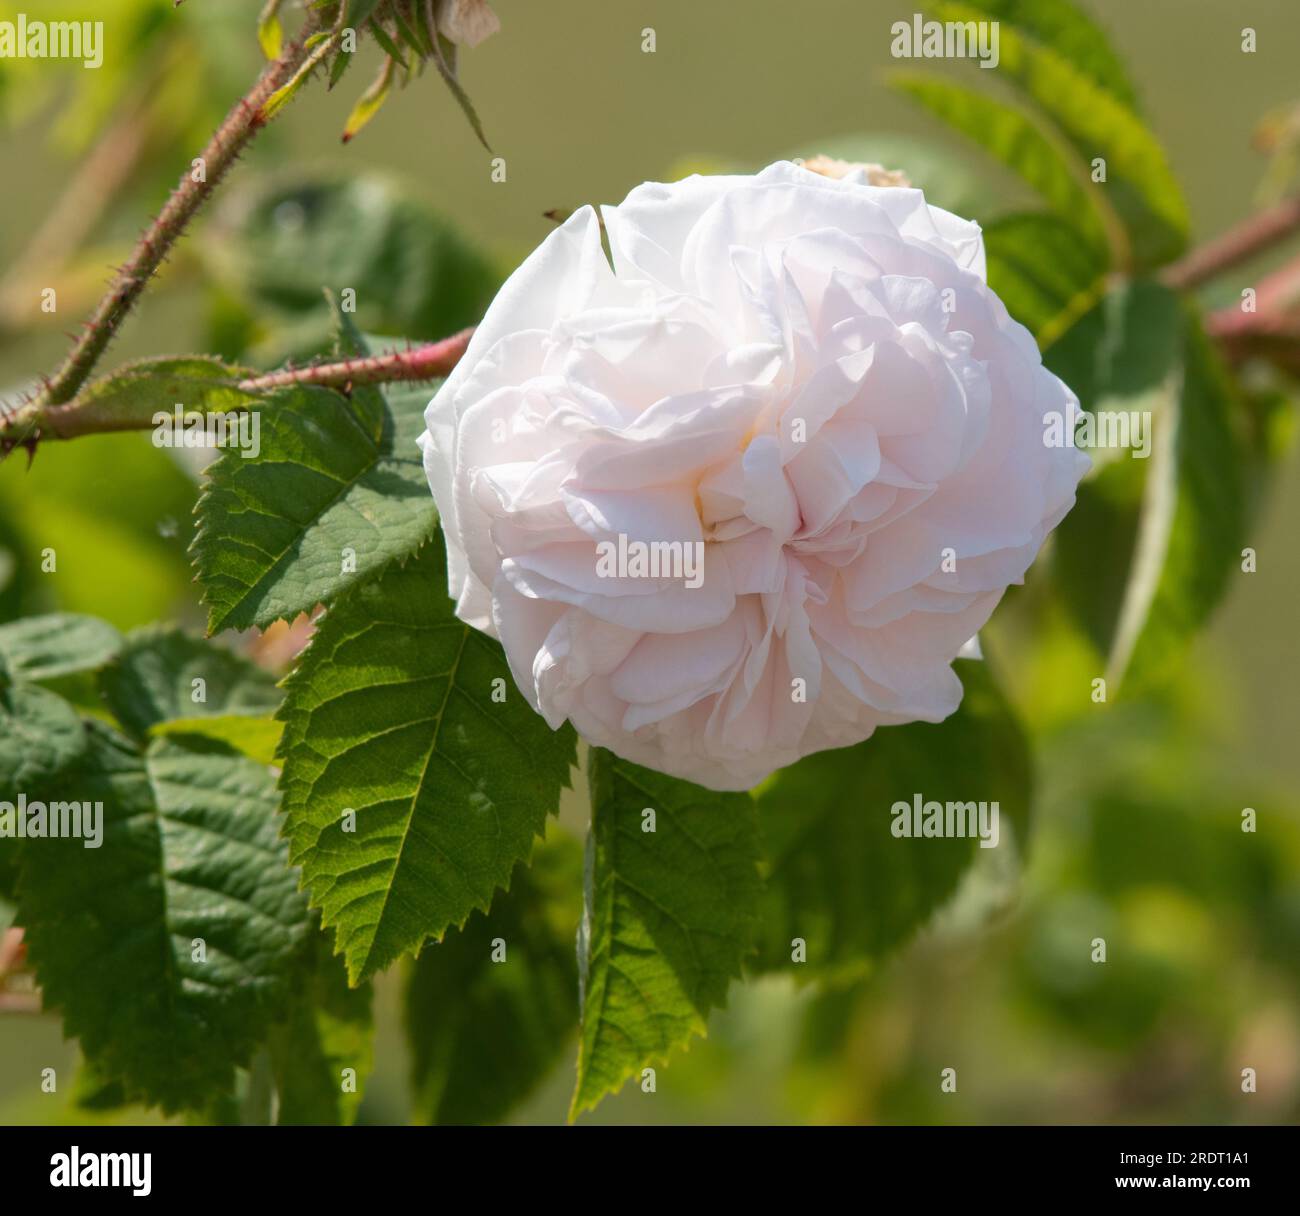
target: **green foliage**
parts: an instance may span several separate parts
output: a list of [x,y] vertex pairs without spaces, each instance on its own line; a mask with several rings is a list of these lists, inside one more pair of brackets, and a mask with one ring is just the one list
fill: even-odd
[[1148,461],[1134,461],[1127,452],[1098,452],[1100,474],[1080,487],[1078,507],[1059,528],[1053,565],[1066,605],[1108,660],[1108,680],[1144,684],[1164,677],[1222,596],[1242,545],[1245,453],[1233,421],[1234,393],[1196,318],[1169,289],[1140,281],[1112,292],[1048,353],[1049,364],[1078,390],[1085,407],[1099,415],[1128,411],[1149,414],[1154,441]]
[[0,662],[13,677],[38,682],[101,667],[117,655],[122,643],[120,632],[100,619],[80,614],[59,613],[42,616],[30,617],[0,627]]
[[381,73],[367,90],[358,99],[348,117],[343,134],[343,142],[350,142],[377,114],[391,93],[392,83],[395,70],[395,60],[390,58],[386,62]]
[[28,476],[17,458],[0,464],[0,543],[12,556],[11,587],[0,594],[0,606],[8,600],[10,615],[44,613],[55,610],[94,615],[123,630],[169,616],[191,598],[191,581],[183,558],[194,501],[194,481],[168,451],[153,446],[146,435],[109,433],[83,441],[42,445],[38,466]]
[[12,681],[0,669],[0,790],[16,795],[30,791],[77,760],[85,749],[85,741],[81,723],[73,707],[55,693],[33,684]]
[[274,764],[283,732],[281,722],[251,712],[189,717],[156,723],[150,727],[150,735],[161,736],[178,734],[199,735],[223,742],[238,752],[269,766]]
[[593,749],[590,758],[592,825],[588,848],[585,906],[579,952],[582,980],[582,1021],[577,1080],[570,1117],[587,1110],[646,1066],[665,1063],[673,1051],[705,1031],[708,1013],[725,1002],[727,990],[752,948],[760,896],[758,831],[754,808],[747,795],[714,792],[629,763],[602,749]]
[[1071,63],[1076,70],[1131,109],[1137,110],[1136,92],[1121,61],[1101,28],[1072,0],[965,0],[965,7],[1015,27]]
[[323,936],[315,932],[309,942],[305,977],[298,980],[287,1018],[271,1029],[269,1045],[278,1101],[278,1123],[292,1125],[335,1125],[355,1123],[361,1101],[363,1083],[371,1068],[374,1054],[371,987],[350,988],[342,961],[330,954]]
[[137,630],[128,635],[116,660],[100,673],[100,689],[107,705],[128,732],[143,740],[156,725],[180,719],[273,713],[281,699],[272,676],[232,652],[189,636],[177,628],[161,626]]
[[62,1008],[66,1030],[130,1093],[172,1111],[215,1096],[233,1086],[235,1064],[245,1063],[286,990],[289,963],[306,930],[303,901],[276,834],[274,782],[265,768],[205,740],[157,740],[143,750],[102,723],[87,723],[89,746],[84,760],[60,778],[61,791],[74,801],[103,803],[103,840],[97,849],[78,839],[49,839],[25,850],[18,912],[47,1005]]
[[505,885],[517,862],[527,857],[566,783],[575,745],[571,730],[552,732],[515,689],[499,645],[455,618],[446,591],[446,557],[440,534],[406,565],[392,564],[379,579],[344,596],[330,608],[298,670],[287,681],[282,787],[293,860],[300,865],[325,928],[333,928],[355,983],[489,906],[496,889]]
[[531,868],[517,867],[508,892],[498,893],[488,914],[474,913],[462,929],[450,931],[441,943],[428,945],[412,965],[406,993],[405,1026],[412,1053],[411,1081],[418,1118],[435,1124],[479,1124],[501,1121],[554,1067],[577,1027],[577,971],[572,938],[581,906],[582,850],[569,838],[559,838],[538,849]]
[[[454,1125],[510,1118],[578,1039],[572,1117],[643,1071],[673,1061],[673,1095],[727,1068],[738,1039],[751,1038],[751,1060],[795,1046],[799,1066],[836,1074],[841,1106],[809,1106],[813,1118],[964,1118],[932,1094],[934,1068],[962,1062],[952,1018],[967,1019],[984,1053],[981,986],[1016,986],[1016,1059],[1036,1025],[1089,1052],[1157,1043],[1162,1027],[1222,1017],[1254,972],[1293,979],[1300,827],[1287,801],[1244,787],[1156,738],[1152,706],[1189,694],[1177,668],[1222,596],[1279,445],[1287,398],[1272,386],[1243,392],[1210,347],[1198,316],[1150,273],[1181,250],[1187,214],[1156,138],[1138,115],[1137,92],[1102,31],[1065,0],[971,0],[933,5],[939,18],[1000,20],[1001,81],[997,97],[916,71],[895,82],[972,151],[877,133],[793,148],[901,168],[936,203],[985,227],[990,283],[1096,418],[1151,412],[1156,446],[1149,462],[1094,451],[1095,467],[1057,533],[1050,584],[1032,576],[989,628],[1010,617],[1013,713],[992,670],[961,661],[964,700],[947,722],[883,728],[864,745],[805,757],[750,794],[719,794],[635,766],[599,749],[589,756],[591,826],[584,875],[577,843],[547,822],[563,800],[566,829],[583,813],[565,794],[576,740],[568,727],[553,734],[520,696],[497,643],[456,620],[446,594],[445,552],[415,442],[433,388],[304,388],[255,395],[238,386],[254,372],[326,351],[363,359],[372,348],[342,312],[321,307],[321,286],[351,291],[365,332],[439,337],[478,321],[499,284],[498,270],[417,196],[371,175],[289,175],[245,186],[188,247],[209,272],[207,345],[227,357],[179,356],[130,363],[80,395],[105,428],[136,427],[180,403],[187,409],[259,411],[261,452],[224,451],[208,469],[192,551],[211,630],[268,628],[240,643],[283,669],[310,628],[284,623],[325,606],[284,692],[253,662],[171,626],[136,627],[189,612],[186,559],[195,462],[134,436],[42,445],[39,477],[0,471],[0,797],[104,801],[104,840],[0,840],[0,926],[24,929],[36,978],[86,1056],[73,1097],[77,1110],[112,1113],[135,1101],[213,1121],[344,1125],[355,1121],[374,1059],[372,988],[365,980],[405,958],[403,1017],[416,1119]],[[103,72],[68,89],[65,133],[81,146],[109,115],[143,147],[127,175],[149,190],[198,140],[183,142],[232,29],[247,43],[253,22],[232,6],[105,0],[120,38]],[[343,24],[372,35],[380,74],[348,115],[346,139],[372,118],[397,87],[433,65],[486,143],[458,77],[455,48],[429,27],[425,7],[387,0],[316,4],[329,27],[312,42],[313,57],[272,110],[316,75],[338,84],[354,58],[340,48]],[[898,838],[894,803],[998,802],[1003,840],[983,853],[972,838]],[[987,921],[990,885],[1004,891],[1026,844],[1032,793],[1047,847],[1037,846],[1026,914],[977,940],[964,932]],[[710,1042],[684,1054],[746,968],[765,977],[741,1016],[716,1019]],[[0,65],[6,107],[42,101],[23,64]],[[288,5],[264,4],[257,33],[268,56],[283,46]],[[1122,679],[1120,705],[1087,702],[1087,680],[1104,654],[1112,687]],[[895,962],[904,985],[881,982],[881,964],[928,926],[918,948]],[[741,1097],[784,1089],[757,1075],[736,1088]],[[1260,805],[1259,836],[1242,832],[1238,808]],[[1087,944],[1101,934],[1117,949],[1096,967]],[[786,1036],[752,1050],[765,1016]],[[1047,1071],[1082,1074],[1067,1049]]]
[[[1010,81],[1061,132],[1088,170],[1097,157],[1106,160],[1104,192],[1093,195],[1114,209],[1125,229],[1128,247],[1120,252],[1120,263],[1139,269],[1160,265],[1178,255],[1186,245],[1188,219],[1181,191],[1154,136],[1125,104],[1094,83],[1060,54],[1021,36],[1012,25],[1001,26],[999,74]],[[945,20],[968,20],[978,12],[961,3],[940,3],[934,10]]]
[[[414,67],[395,51],[395,35],[413,50],[421,72],[426,62],[432,62],[483,146],[488,147],[479,118],[457,75],[457,48],[430,24],[430,16],[435,10],[433,4],[411,4],[406,0],[348,0],[340,6],[317,5],[338,15],[332,28],[315,33],[306,45],[311,53],[293,77],[268,100],[265,110],[272,117],[296,97],[321,66],[328,64],[329,88],[333,88],[345,74],[355,54],[344,40],[345,31],[351,31],[358,37],[369,31],[389,57],[383,72],[387,79],[395,63],[401,66],[408,83]],[[276,11],[280,0],[270,0],[259,24],[259,36],[265,55],[275,59],[283,34]],[[346,143],[365,122],[353,124],[357,111],[366,104],[364,100],[355,108],[343,135]]]
[[[1017,849],[1025,848],[1031,800],[1031,760],[1026,739],[983,662],[962,661],[958,667],[965,691],[960,709],[942,723],[882,727],[865,743],[812,755],[776,774],[755,793],[765,846],[767,876],[757,970],[792,970],[798,979],[841,979],[865,972],[914,933],[953,893],[980,849],[973,838],[911,838],[894,836],[892,806],[920,794],[924,802],[998,802],[1002,837],[1013,824]],[[794,939],[805,942],[806,962],[790,963]],[[998,850],[1014,847],[1002,838]]]
[[169,356],[133,362],[90,384],[78,396],[77,409],[98,416],[103,430],[130,429],[150,425],[158,413],[171,416],[178,405],[187,411],[226,413],[246,408],[256,398],[237,387],[237,381],[248,372],[230,366],[217,359],[198,356]]
[[1180,358],[1182,362],[1178,395],[1164,424],[1148,476],[1142,528],[1137,537],[1133,571],[1121,613],[1113,659],[1114,676],[1137,685],[1165,678],[1223,595],[1231,572],[1239,566],[1243,536],[1243,455],[1230,417],[1235,400],[1220,361],[1201,330],[1199,318],[1185,308],[1182,318]]
[[989,285],[997,292],[1013,317],[1029,328],[1044,346],[1093,305],[1104,289],[1107,266],[1105,251],[1084,238],[1071,224],[1051,214],[1033,212],[1004,215],[984,227]]
[[416,442],[428,393],[359,391],[351,400],[329,389],[299,386],[273,393],[262,404],[261,453],[248,460],[238,448],[226,449],[214,464],[198,507],[200,524],[192,549],[209,610],[209,631],[265,625],[309,611],[420,546],[437,525]]
[[[1100,30],[1072,5],[1041,0],[979,0],[973,4],[942,1],[930,6],[936,19],[952,21],[980,20],[987,13],[999,18],[999,75],[1017,89],[1030,110],[1029,115],[937,77],[912,72],[897,74],[898,86],[1022,177],[1087,244],[1099,245],[1103,231],[1112,264],[1126,270],[1145,270],[1171,260],[1185,248],[1189,222],[1181,192],[1157,140],[1136,114],[1133,92]],[[1105,178],[1098,179],[1098,161],[1104,162]]]
[[[1084,408],[1097,416],[1130,410],[1148,411],[1164,420],[1168,417],[1168,400],[1176,388],[1179,339],[1178,304],[1174,295],[1148,282],[1112,291],[1096,304],[1045,355],[1048,366],[1074,388]],[[1146,463],[1129,459],[1126,452],[1094,452],[1094,473],[1079,486],[1076,506],[1057,529],[1052,563],[1068,609],[1103,655],[1111,651],[1137,536]]]
[[[364,993],[337,1000],[322,977],[304,986],[294,980],[315,947],[305,902],[277,831],[275,782],[271,769],[218,738],[223,722],[255,722],[281,699],[271,677],[235,654],[167,627],[137,629],[125,638],[95,619],[60,614],[0,628],[4,659],[32,678],[96,669],[104,703],[128,734],[103,721],[84,719],[58,694],[32,684],[1,680],[0,786],[49,807],[49,832],[5,844],[5,889],[12,893],[17,866],[18,915],[47,1007],[61,1009],[67,1032],[80,1038],[87,1062],[76,1098],[84,1109],[107,1110],[138,1100],[170,1110],[216,1110],[232,1103],[237,1069],[248,1064],[279,1018],[293,1017],[300,1053],[283,1075],[282,1112],[306,1120],[320,1103],[305,1026],[316,1026],[320,1058],[337,1043],[342,1053]],[[76,803],[80,836],[60,835],[59,805]]]
[[321,308],[321,288],[355,291],[357,323],[364,332],[439,338],[478,323],[501,281],[496,269],[426,202],[380,175],[300,174],[256,182],[233,194],[220,214],[213,239],[204,246],[204,255],[231,292],[260,316],[307,326],[299,341],[300,349],[319,349],[331,329],[331,316]]
[[1062,149],[1023,112],[982,94],[928,74],[899,72],[893,77],[896,86],[940,119],[977,143],[1031,186],[1049,206],[1053,215],[1070,223],[1078,232],[1102,241],[1103,235],[1093,196],[1083,186],[1067,149]]

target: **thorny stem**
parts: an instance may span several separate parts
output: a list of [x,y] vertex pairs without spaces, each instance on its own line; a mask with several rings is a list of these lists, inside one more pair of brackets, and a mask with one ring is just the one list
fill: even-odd
[[[234,386],[249,394],[261,394],[297,385],[329,387],[345,391],[360,385],[426,381],[446,376],[460,360],[474,331],[467,330],[442,340],[373,356],[286,369],[237,381]],[[85,435],[130,430],[145,430],[154,427],[153,413],[147,408],[135,417],[124,415],[117,406],[106,413],[92,397],[44,409],[39,421],[41,440],[70,439]],[[30,405],[17,410],[8,425],[0,425],[0,450],[21,440],[7,439],[7,435],[29,435],[35,406]]]
[[83,386],[130,311],[193,218],[214,191],[222,178],[267,122],[263,107],[272,94],[290,79],[306,59],[305,39],[315,30],[316,18],[311,16],[299,37],[286,46],[279,60],[267,66],[250,92],[236,103],[202,154],[203,173],[186,172],[160,213],[140,239],[127,263],[121,268],[62,365],[38,394],[35,402],[41,406],[59,406],[72,400]]
[[1166,268],[1161,276],[1166,285],[1179,290],[1189,290],[1202,285],[1218,275],[1263,252],[1278,242],[1300,230],[1300,195],[1296,195],[1266,210],[1248,218]]
[[264,392],[293,385],[312,385],[346,389],[354,386],[409,381],[424,381],[446,376],[460,360],[474,331],[468,329],[440,341],[374,356],[279,371],[243,380],[239,384],[240,389],[250,392]]
[[1255,286],[1253,307],[1248,311],[1243,304],[1218,309],[1206,318],[1206,332],[1216,342],[1224,356],[1232,363],[1240,363],[1250,358],[1261,358],[1294,374],[1300,374],[1300,257],[1294,257],[1276,270],[1262,277]]

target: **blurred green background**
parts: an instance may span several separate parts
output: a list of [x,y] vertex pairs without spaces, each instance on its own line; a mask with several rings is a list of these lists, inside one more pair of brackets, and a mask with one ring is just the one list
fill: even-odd
[[[589,1118],[617,1122],[1293,1122],[1300,1113],[1300,651],[1296,628],[1300,589],[1300,462],[1293,447],[1263,497],[1251,531],[1259,572],[1240,576],[1173,687],[1158,699],[1099,708],[1087,696],[1096,663],[1034,577],[1001,608],[985,640],[1037,745],[1039,793],[1034,836],[1020,873],[983,863],[937,922],[875,975],[828,994],[772,979],[733,988],[730,1009],[712,1019],[709,1036],[661,1072],[655,1095],[629,1087]],[[103,366],[166,351],[210,350],[262,364],[318,348],[325,310],[293,241],[300,224],[360,218],[356,241],[391,240],[370,263],[385,269],[361,310],[367,329],[430,339],[473,321],[486,291],[551,229],[545,212],[620,198],[635,184],[700,168],[755,168],[777,156],[818,153],[836,136],[879,135],[880,160],[906,170],[909,140],[940,141],[952,150],[952,177],[1015,188],[885,84],[892,20],[911,18],[911,6],[867,0],[723,3],[498,0],[503,31],[463,57],[463,79],[507,173],[502,183],[448,94],[429,76],[393,98],[353,144],[341,148],[338,133],[373,68],[373,47],[333,94],[310,89],[237,168],[226,199],[196,227]],[[109,58],[101,74],[49,62],[0,73],[0,298],[0,387],[15,391],[54,366],[105,277],[220,114],[259,71],[254,25],[260,0],[191,0],[175,15],[168,0],[29,0],[0,14],[105,19]],[[186,556],[196,475],[136,435],[87,439],[0,465],[0,620],[51,606],[94,612],[125,628],[170,615],[201,626]],[[1251,213],[1267,163],[1251,139],[1264,115],[1294,103],[1300,12],[1293,0],[1087,0],[1139,84],[1146,112],[1188,196],[1198,241]],[[53,1017],[0,1015],[0,1123],[84,1120],[70,1093],[40,1094],[41,1067],[72,1078],[77,1054]],[[396,977],[378,985],[378,1059],[361,1118],[402,1121],[409,1115]],[[563,1119],[572,1075],[570,1058],[515,1116],[544,1123]],[[76,257],[20,260],[52,216],[84,233]],[[97,130],[118,140],[68,193]],[[34,558],[45,543],[59,545],[61,574],[41,577]],[[58,314],[30,311],[40,286],[58,286]],[[461,284],[451,300],[422,291],[426,275]],[[570,807],[556,830],[582,833],[582,812]],[[938,1072],[957,1068],[959,1092],[940,1094]],[[1258,53],[1241,53],[1240,29],[1258,29]],[[1108,939],[1108,963],[1088,961],[1095,936]],[[1245,806],[1259,811],[1258,834],[1239,831]],[[1258,1093],[1241,1093],[1243,1067],[1258,1070]],[[644,27],[656,30],[656,53],[641,52]],[[1253,282],[1244,270],[1217,302]]]

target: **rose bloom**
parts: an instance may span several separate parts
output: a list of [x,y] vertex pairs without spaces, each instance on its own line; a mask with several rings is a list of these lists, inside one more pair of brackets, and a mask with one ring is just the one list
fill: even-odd
[[[880,725],[941,720],[957,708],[963,691],[951,665],[1071,506],[1087,456],[1044,441],[1046,418],[1075,419],[1078,399],[1043,366],[1034,340],[987,286],[980,228],[930,204],[917,189],[868,185],[864,168],[835,180],[782,161],[753,176],[710,176],[636,187],[619,207],[602,209],[613,269],[594,209],[580,209],[530,256],[501,289],[459,364],[429,405],[421,448],[446,537],[451,591],[461,620],[501,640],[518,687],[554,729],[569,719],[584,738],[635,762],[718,789],[745,789],[807,753],[862,742]],[[680,559],[646,566],[653,541]],[[701,558],[695,579],[682,568],[681,555]]]

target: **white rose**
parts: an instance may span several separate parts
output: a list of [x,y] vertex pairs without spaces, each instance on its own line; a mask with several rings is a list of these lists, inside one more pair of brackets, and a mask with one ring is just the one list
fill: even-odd
[[[1008,584],[1020,581],[1047,534],[1069,509],[1088,459],[1075,448],[1045,444],[1045,416],[1063,415],[1071,432],[1078,400],[1042,363],[1033,339],[986,286],[980,228],[926,203],[920,190],[868,186],[861,171],[832,179],[781,162],[752,177],[703,177],[637,187],[619,207],[602,209],[615,269],[605,257],[596,212],[585,207],[549,236],[504,285],[457,367],[429,405],[421,448],[446,535],[451,590],[461,619],[501,640],[520,690],[554,728],[568,718],[584,738],[635,762],[718,789],[744,789],[809,752],[861,742],[882,724],[941,720],[957,708],[962,690],[950,662],[986,621]],[[630,556],[656,542],[676,542],[658,578],[645,577]],[[686,569],[690,554],[703,555],[694,580]],[[630,557],[609,578],[612,552]]]

